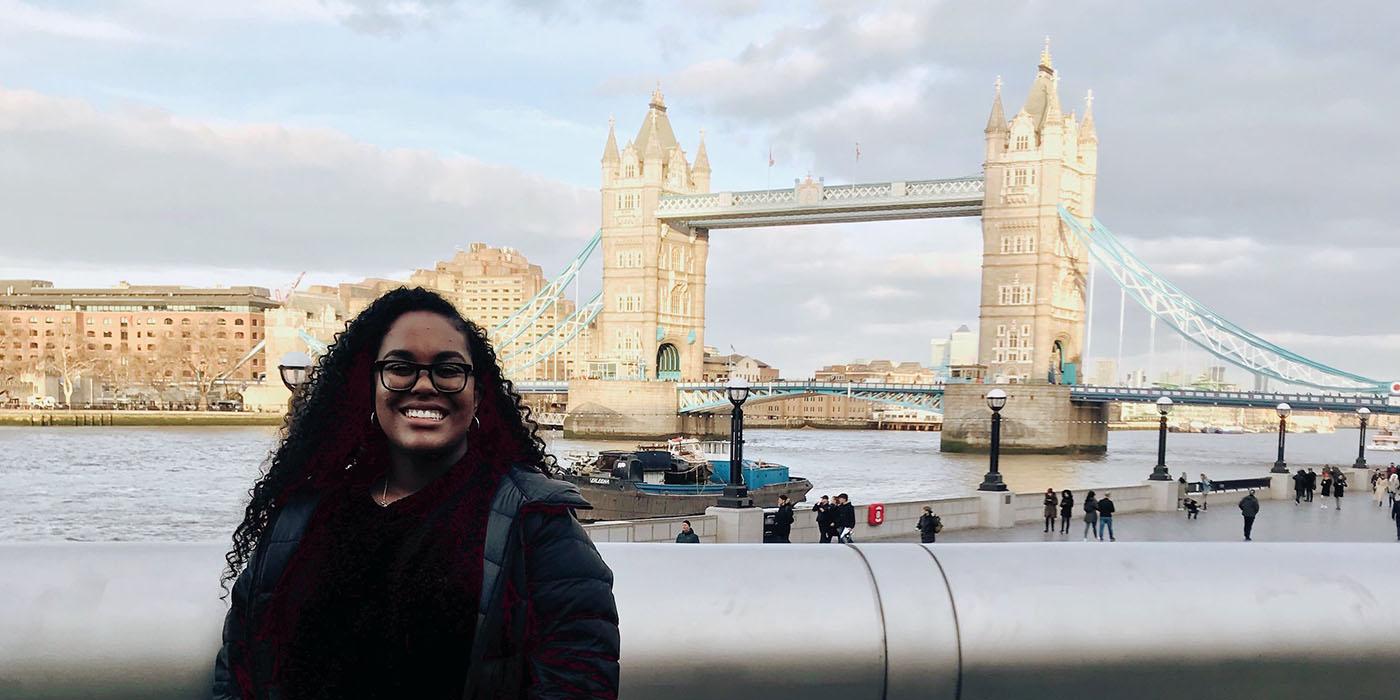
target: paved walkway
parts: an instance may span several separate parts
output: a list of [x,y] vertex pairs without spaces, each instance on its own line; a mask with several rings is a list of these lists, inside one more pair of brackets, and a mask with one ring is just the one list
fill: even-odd
[[[1253,540],[1263,542],[1397,542],[1396,526],[1389,516],[1389,505],[1378,508],[1370,498],[1348,496],[1343,498],[1341,512],[1333,507],[1333,499],[1327,498],[1325,510],[1320,496],[1315,496],[1315,502],[1296,505],[1291,501],[1260,500],[1261,508],[1253,529]],[[1164,512],[1123,514],[1114,517],[1114,530],[1119,542],[1243,541],[1243,519],[1236,504],[1244,493],[1213,495],[1209,510],[1202,511],[1196,520],[1187,520],[1184,512]],[[939,535],[938,542],[1081,542],[1084,526],[1081,513],[1074,518],[1069,534],[1043,533],[1043,523],[1024,523],[1012,528],[998,529],[984,528],[945,531]],[[917,541],[917,532],[907,539]]]

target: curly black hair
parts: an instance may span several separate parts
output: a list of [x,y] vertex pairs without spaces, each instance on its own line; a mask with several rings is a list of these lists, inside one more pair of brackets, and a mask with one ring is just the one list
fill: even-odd
[[467,338],[479,396],[476,417],[480,424],[472,431],[467,454],[475,464],[509,464],[557,477],[557,464],[538,435],[531,413],[510,381],[503,376],[496,354],[483,329],[463,316],[446,298],[423,288],[398,288],[378,298],[346,325],[311,372],[307,387],[293,396],[281,438],[263,473],[250,490],[243,521],[234,531],[222,581],[226,596],[231,582],[240,574],[281,508],[293,497],[306,492],[320,492],[339,485],[369,481],[379,476],[357,468],[366,454],[385,447],[384,433],[370,423],[374,392],[372,366],[380,345],[392,324],[405,313],[425,310],[448,318]]

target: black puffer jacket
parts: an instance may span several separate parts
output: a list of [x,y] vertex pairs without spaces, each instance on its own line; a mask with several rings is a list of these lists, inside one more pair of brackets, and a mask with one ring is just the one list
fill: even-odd
[[[616,606],[612,592],[612,574],[569,509],[591,508],[573,485],[517,467],[503,477],[491,504],[484,550],[483,581],[476,628],[464,698],[522,697],[536,699],[617,697],[619,636]],[[270,686],[273,665],[272,650],[250,637],[317,506],[312,498],[292,502],[278,514],[265,545],[258,548],[235,583],[223,633],[223,645],[215,662],[214,700],[249,697],[276,698],[279,693]],[[234,658],[242,649],[250,653],[251,688],[243,688],[232,672]],[[508,581],[525,594],[512,602],[509,617],[503,600]],[[525,640],[527,619],[538,621],[531,639]]]

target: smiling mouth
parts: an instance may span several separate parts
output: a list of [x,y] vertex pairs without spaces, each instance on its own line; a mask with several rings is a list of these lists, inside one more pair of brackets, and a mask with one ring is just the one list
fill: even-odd
[[435,421],[440,421],[444,420],[446,415],[443,411],[435,409],[411,408],[401,410],[402,415],[408,418]]

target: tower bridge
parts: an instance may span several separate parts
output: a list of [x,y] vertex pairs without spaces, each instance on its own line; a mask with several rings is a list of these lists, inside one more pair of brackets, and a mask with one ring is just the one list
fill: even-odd
[[[1033,385],[1017,391],[1066,408],[1044,422],[1092,423],[1102,416],[1103,396],[1130,397],[1123,389],[1094,393],[1079,385],[1090,310],[1087,303],[1090,259],[1153,317],[1222,360],[1281,383],[1386,404],[1387,383],[1334,368],[1279,347],[1231,322],[1154,272],[1094,216],[1098,170],[1098,142],[1091,91],[1086,91],[1082,116],[1061,106],[1060,83],[1047,43],[1022,106],[1007,118],[998,77],[983,135],[984,158],[979,175],[834,185],[808,177],[783,190],[712,191],[711,167],[702,131],[692,159],[675,136],[660,88],[653,92],[636,135],[620,147],[616,123],[611,121],[601,159],[601,223],[599,232],[553,284],[493,334],[508,373],[544,360],[566,343],[586,342],[586,378],[571,378],[568,389],[569,414],[596,418],[565,424],[577,434],[655,435],[682,431],[678,415],[710,411],[714,388],[702,385],[708,248],[713,232],[736,228],[978,216],[983,224],[978,361],[988,383]],[[970,388],[950,385],[948,390],[890,391],[864,386],[871,399],[952,413],[945,425],[968,424],[986,408]],[[584,260],[596,250],[602,254],[602,291],[558,327],[522,332],[576,278]],[[1051,447],[1079,446],[1100,450],[1105,436],[1077,438],[1047,434],[1037,437]],[[827,390],[809,382],[799,386],[773,386],[763,399]],[[1265,402],[1291,394],[1249,394]],[[1217,396],[1220,401],[1257,401]],[[945,433],[945,444],[961,439]],[[1307,401],[1284,399],[1300,407]]]

